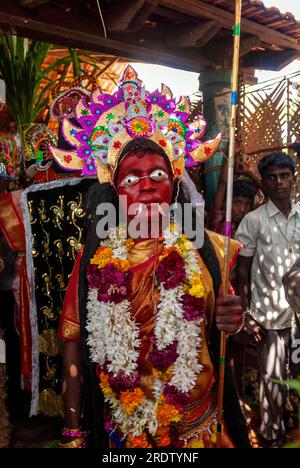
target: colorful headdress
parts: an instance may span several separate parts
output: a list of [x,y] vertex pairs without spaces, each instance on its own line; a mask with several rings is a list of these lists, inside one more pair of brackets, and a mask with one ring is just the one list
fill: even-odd
[[5,180],[10,181],[14,180],[16,175],[19,162],[18,159],[18,151],[16,139],[12,135],[8,133],[0,133],[0,178]]
[[84,97],[89,96],[89,92],[79,87],[74,87],[67,90],[57,96],[52,102],[50,108],[50,112],[52,116],[56,121],[61,122],[65,118],[71,119],[75,117],[75,109],[79,101]]
[[69,171],[79,170],[84,175],[92,175],[97,173],[101,183],[110,181],[109,168],[114,171],[117,166],[119,157],[125,145],[133,139],[144,137],[157,143],[166,153],[170,161],[175,175],[181,177],[185,166],[191,167],[212,157],[218,148],[221,138],[220,134],[212,141],[204,142],[200,141],[206,129],[206,123],[203,117],[199,116],[194,122],[187,123],[190,110],[190,104],[187,98],[181,97],[178,102],[174,101],[170,89],[163,84],[161,92],[157,90],[152,93],[146,91],[133,68],[129,65],[125,70],[119,85],[118,91],[111,95],[103,93],[100,88],[96,88],[91,94],[88,102],[84,98],[79,101],[76,107],[75,116],[78,126],[66,119],[62,120],[62,130],[65,140],[73,147],[72,151],[51,147],[53,156],[60,166]]
[[50,130],[49,130],[45,124],[33,124],[26,128],[24,135],[24,142],[26,150],[26,160],[34,160],[38,163],[48,164],[52,160],[51,153],[49,147],[57,144],[57,138],[55,134]]

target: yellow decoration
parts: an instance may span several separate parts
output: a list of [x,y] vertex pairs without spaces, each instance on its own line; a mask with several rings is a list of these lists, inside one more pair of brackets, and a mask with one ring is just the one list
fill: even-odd
[[144,393],[139,387],[135,387],[134,390],[121,392],[119,399],[120,403],[121,403],[126,414],[130,415],[141,405],[144,398]]
[[189,284],[186,288],[186,291],[192,296],[199,298],[201,298],[205,296],[205,290],[202,279],[200,275],[195,275],[190,279]]
[[99,269],[103,268],[106,265],[111,262],[113,253],[111,248],[109,247],[100,247],[92,258],[90,262],[92,264],[97,265]]

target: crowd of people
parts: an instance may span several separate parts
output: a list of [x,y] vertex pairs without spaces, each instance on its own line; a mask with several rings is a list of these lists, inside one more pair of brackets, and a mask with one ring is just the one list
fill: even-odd
[[[186,122],[188,112],[158,92],[147,94],[130,66],[123,74],[118,93],[108,100],[108,95],[94,93],[102,107],[93,102],[81,104],[87,109],[70,126],[72,152],[53,150],[53,157],[68,169],[81,168],[84,175],[97,172],[99,182],[92,186],[87,194],[89,223],[83,248],[78,254],[65,296],[58,334],[63,343],[63,392],[65,419],[59,446],[63,448],[105,447],[146,448],[165,447],[188,448],[214,448],[217,441],[218,378],[220,331],[233,341],[244,333],[256,349],[259,372],[260,434],[266,445],[283,446],[287,433],[285,410],[288,396],[287,379],[300,376],[300,206],[292,201],[296,167],[295,160],[284,153],[269,154],[261,159],[257,168],[237,167],[233,189],[232,236],[230,247],[231,274],[228,294],[224,294],[225,205],[227,186],[227,163],[222,168],[213,207],[205,211],[205,230],[197,204],[203,206],[203,198],[186,172],[187,159],[203,151],[194,126]],[[247,425],[240,404],[232,361],[228,350],[225,365],[223,428],[220,446],[226,448],[250,448]],[[13,269],[16,253],[5,244],[6,240],[2,232],[0,258],[0,295],[8,302],[12,289]],[[114,221],[107,223],[106,215],[100,208],[104,204],[114,211]],[[201,230],[200,243],[195,242],[195,229]],[[9,383],[17,380],[10,373],[18,370],[8,369]],[[185,215],[189,204],[193,204],[189,221]],[[13,330],[13,325],[0,322],[4,329]],[[14,338],[8,338],[8,356],[13,342]],[[177,211],[181,213],[182,225],[178,225]],[[83,156],[77,160],[74,147]],[[90,157],[90,149],[96,154],[94,161]],[[187,227],[190,220],[194,230]]]

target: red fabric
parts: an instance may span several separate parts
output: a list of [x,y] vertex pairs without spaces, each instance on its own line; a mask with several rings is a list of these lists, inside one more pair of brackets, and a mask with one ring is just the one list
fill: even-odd
[[28,280],[27,275],[26,261],[26,257],[24,254],[21,259],[20,270],[20,340],[21,366],[21,373],[23,376],[24,385],[24,389],[30,389],[31,387],[30,378],[32,366],[31,365],[31,352],[32,346],[31,331],[29,315],[29,309],[30,297]]
[[15,323],[19,335],[20,345],[20,352],[21,372],[23,379],[25,389],[30,389],[31,359],[31,331],[29,313],[30,295],[26,264],[26,257],[25,253],[26,247],[25,234],[22,216],[20,208],[20,202],[22,191],[9,192],[0,196],[0,228],[11,250],[19,253],[15,265],[15,277],[12,288],[14,294],[16,306]]
[[80,177],[80,174],[73,174],[73,172],[71,177],[70,174],[65,174],[67,173],[61,174],[56,172],[51,168],[53,167],[49,167],[46,171],[37,171],[34,178],[34,183],[36,184],[45,183],[65,178],[71,178],[69,177],[75,178]]
[[78,331],[80,322],[79,317],[79,304],[78,300],[79,278],[79,274],[80,264],[82,256],[82,251],[80,251],[77,256],[69,281],[67,289],[64,300],[58,335],[62,340],[67,341],[78,341],[72,336],[66,336],[66,329],[68,328],[68,324],[74,325],[74,329],[78,325]]

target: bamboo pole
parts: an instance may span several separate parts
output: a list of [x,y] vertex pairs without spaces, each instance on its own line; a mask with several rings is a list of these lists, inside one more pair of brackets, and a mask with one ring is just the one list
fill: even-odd
[[[234,164],[235,140],[238,93],[239,52],[240,46],[240,38],[241,16],[242,0],[235,0],[235,23],[233,31],[234,39],[232,74],[231,111],[229,142],[228,167],[227,197],[226,204],[226,237],[224,263],[224,273],[223,294],[228,294],[229,285],[230,251],[230,245],[232,218],[232,206],[233,186]],[[225,366],[226,344],[226,333],[221,331],[220,346],[219,378],[218,397],[217,430],[217,447],[220,448],[221,444],[223,428],[223,406],[224,388]]]

